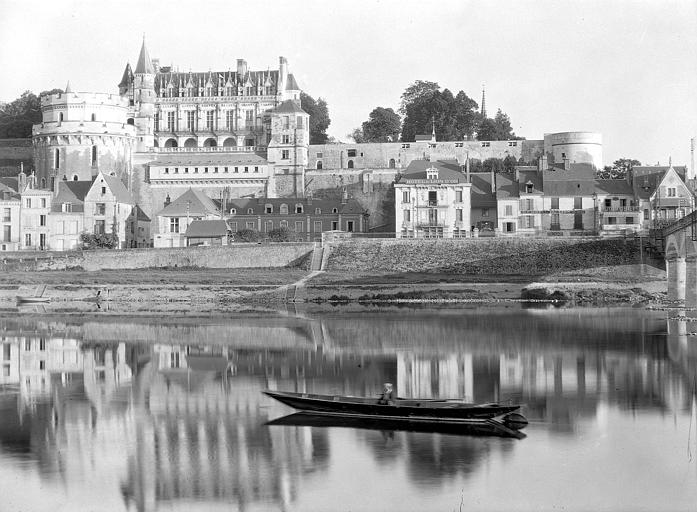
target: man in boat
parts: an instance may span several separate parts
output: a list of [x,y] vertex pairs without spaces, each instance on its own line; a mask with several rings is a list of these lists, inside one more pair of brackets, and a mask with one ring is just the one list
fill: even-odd
[[382,405],[393,405],[393,388],[391,383],[385,383],[383,391],[379,398],[378,403]]

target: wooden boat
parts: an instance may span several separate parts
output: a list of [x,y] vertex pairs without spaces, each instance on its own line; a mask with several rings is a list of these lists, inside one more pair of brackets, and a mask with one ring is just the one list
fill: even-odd
[[273,391],[265,390],[265,394],[289,406],[306,413],[354,418],[364,418],[427,423],[481,423],[492,418],[504,423],[509,422],[512,429],[522,428],[528,423],[522,415],[515,413],[521,405],[505,405],[496,403],[480,404],[467,403],[457,400],[426,400],[397,398],[383,405],[377,398]]
[[17,302],[20,303],[47,303],[51,301],[50,297],[28,296],[17,296]]
[[330,415],[321,415],[305,412],[297,412],[292,414],[271,420],[264,424],[271,426],[304,426],[324,428],[348,428],[385,431],[399,431],[442,434],[464,436],[492,436],[522,439],[527,436],[519,430],[521,426],[517,427],[508,422],[495,418],[479,420],[465,420],[432,422],[415,420],[384,419],[373,417],[354,417]]

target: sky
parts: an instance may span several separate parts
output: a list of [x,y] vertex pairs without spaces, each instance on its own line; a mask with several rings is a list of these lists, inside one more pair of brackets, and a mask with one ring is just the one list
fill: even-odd
[[56,87],[64,88],[68,80],[75,91],[116,92],[127,61],[135,66],[144,34],[150,54],[164,65],[174,64],[182,71],[235,70],[238,57],[246,60],[250,70],[278,69],[278,56],[285,56],[301,88],[311,96],[327,100],[331,121],[328,134],[346,142],[350,132],[364,122],[376,106],[398,108],[402,92],[416,80],[431,80],[455,93],[462,90],[479,103],[485,83],[487,112],[492,117],[499,108],[510,117],[515,133],[528,139],[542,139],[545,133],[564,131],[595,131],[603,135],[603,159],[606,166],[621,157],[634,158],[645,164],[690,165],[690,139],[697,136],[697,0],[335,0],[222,1],[66,0],[57,1],[0,0],[0,101],[12,101],[27,89],[36,93]]

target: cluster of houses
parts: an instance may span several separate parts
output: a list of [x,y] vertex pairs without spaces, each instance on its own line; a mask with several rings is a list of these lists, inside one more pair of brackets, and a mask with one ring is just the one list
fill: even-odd
[[[695,207],[695,196],[685,180],[686,167],[635,166],[625,179],[597,179],[593,165],[566,161],[561,165],[547,165],[543,156],[537,166],[517,166],[514,173],[475,173],[456,160],[415,160],[395,179],[395,231],[382,235],[403,238],[506,236],[537,236],[620,235],[639,233],[689,214]],[[17,177],[0,178],[0,200],[2,232],[0,250],[73,250],[83,246],[82,235],[115,234],[120,248],[153,247],[183,247],[195,245],[226,245],[241,231],[253,231],[262,236],[283,228],[292,242],[322,240],[322,232],[337,231],[357,234],[371,231],[368,214],[361,204],[344,193],[341,199],[318,199],[310,197],[214,199],[192,187],[176,198],[167,197],[152,220],[143,212],[121,180],[113,175],[100,172],[91,180],[63,180],[52,190],[38,187],[35,176],[20,172]]]
[[685,182],[686,168],[669,166],[638,166],[633,168],[625,179],[597,179],[594,165],[586,163],[570,163],[565,159],[561,165],[547,165],[546,158],[541,157],[537,166],[517,166],[514,173],[470,173],[467,165],[454,160],[413,161],[395,183],[395,220],[397,237],[447,237],[537,235],[614,235],[645,232],[649,229],[682,217],[692,212],[695,206],[695,195]]

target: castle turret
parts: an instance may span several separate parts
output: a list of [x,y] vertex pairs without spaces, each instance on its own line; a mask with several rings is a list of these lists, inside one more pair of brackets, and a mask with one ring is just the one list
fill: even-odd
[[137,137],[137,151],[145,151],[149,148],[154,146],[154,123],[155,101],[156,96],[155,91],[155,70],[145,43],[144,37],[139,57],[133,77],[133,99],[135,112],[134,121],[136,127]]
[[130,98],[132,97],[133,73],[131,68],[130,63],[127,63],[121,80],[118,85],[119,89],[119,93],[122,97],[127,96]]
[[299,105],[295,100],[286,100],[271,112],[271,135],[267,152],[267,158],[274,170],[275,189],[281,191],[283,195],[303,196],[304,192],[304,175],[308,159],[309,137],[309,115]]

